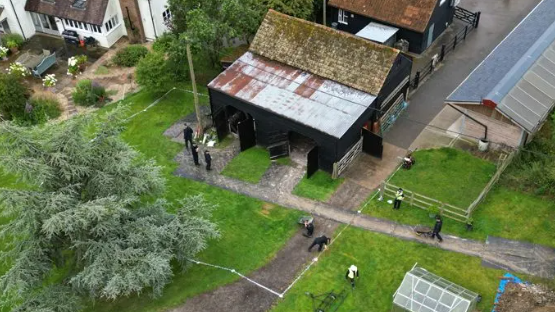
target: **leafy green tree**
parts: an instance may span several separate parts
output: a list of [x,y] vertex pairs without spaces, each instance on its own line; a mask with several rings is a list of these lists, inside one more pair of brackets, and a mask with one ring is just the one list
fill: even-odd
[[138,84],[149,90],[156,91],[166,91],[170,89],[173,83],[174,78],[163,53],[153,52],[155,53],[150,53],[139,62],[136,69],[136,79]]
[[169,7],[172,12],[171,28],[179,35],[179,41],[181,45],[185,41],[191,43],[197,52],[200,51],[207,54],[215,65],[224,46],[224,39],[228,39],[240,37],[247,38],[255,33],[262,19],[265,9],[258,0],[168,0]]
[[23,116],[27,99],[29,95],[27,88],[21,83],[21,79],[13,75],[2,73],[0,73],[0,115],[2,115],[4,119],[10,120],[14,118]]
[[269,8],[288,15],[304,19],[310,19],[314,18],[314,0],[261,0],[265,7]]
[[219,236],[215,225],[208,220],[213,207],[197,196],[183,199],[173,204],[161,199],[146,200],[162,193],[165,183],[160,173],[161,169],[152,160],[147,160],[122,140],[120,134],[123,129],[122,109],[115,109],[99,120],[84,116],[73,118],[63,123],[36,128],[21,128],[10,122],[0,123],[0,163],[6,171],[17,175],[29,186],[26,190],[0,189],[0,203],[4,217],[10,221],[0,229],[0,239],[11,242],[6,251],[0,254],[0,258],[12,266],[0,279],[0,303],[17,311],[50,311],[54,312],[79,311],[81,297],[113,299],[150,290],[158,296],[173,276],[171,263],[175,261],[184,268],[187,260],[205,248],[208,240]]

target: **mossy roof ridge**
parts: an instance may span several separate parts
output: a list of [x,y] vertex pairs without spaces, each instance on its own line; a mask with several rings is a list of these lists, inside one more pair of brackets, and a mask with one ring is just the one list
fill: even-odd
[[249,50],[254,53],[340,83],[377,96],[381,89],[394,62],[399,54],[398,50],[385,46],[327,27],[283,14],[270,10],[261,25],[251,45]]

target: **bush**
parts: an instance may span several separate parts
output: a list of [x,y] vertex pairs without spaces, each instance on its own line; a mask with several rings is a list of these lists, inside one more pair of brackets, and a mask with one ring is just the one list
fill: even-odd
[[22,36],[18,34],[14,33],[12,34],[7,34],[3,36],[2,41],[2,42],[4,46],[8,46],[8,42],[10,42],[16,46],[16,47],[20,47],[24,42],[24,40]]
[[29,95],[26,87],[20,81],[19,77],[12,75],[0,73],[0,113],[4,118],[9,120],[23,116],[26,102]]
[[105,88],[100,85],[89,80],[80,80],[77,84],[75,89],[72,94],[73,99],[75,104],[83,106],[90,106],[104,103],[106,96],[106,92]]
[[156,52],[147,55],[145,58],[141,59],[136,69],[136,80],[138,84],[144,87],[148,90],[155,91],[166,91],[170,89],[173,84],[174,77],[171,71],[167,61],[162,53]]
[[175,35],[174,35],[170,32],[166,32],[159,37],[155,40],[152,47],[155,52],[160,52],[164,53],[168,52],[172,44],[172,43],[175,39]]
[[141,58],[145,57],[148,53],[148,49],[141,45],[130,45],[117,52],[112,61],[116,64],[120,66],[131,67],[135,66]]
[[34,95],[30,100],[30,106],[24,111],[23,116],[16,118],[17,123],[21,125],[28,126],[42,124],[49,120],[58,118],[61,114],[59,103],[56,97],[47,93]]

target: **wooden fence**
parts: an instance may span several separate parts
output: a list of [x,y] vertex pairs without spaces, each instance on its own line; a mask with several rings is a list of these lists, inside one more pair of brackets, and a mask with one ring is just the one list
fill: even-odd
[[[513,151],[504,158],[500,158],[497,171],[476,199],[465,209],[419,194],[403,188],[404,197],[404,202],[412,206],[420,208],[424,210],[430,210],[431,207],[437,207],[441,213],[442,216],[461,222],[466,223],[471,219],[472,215],[476,208],[483,200],[498,181],[500,177],[516,155],[517,151]],[[389,197],[394,199],[397,191],[400,187],[399,187],[385,181],[381,183],[380,192],[380,197],[382,198]]]

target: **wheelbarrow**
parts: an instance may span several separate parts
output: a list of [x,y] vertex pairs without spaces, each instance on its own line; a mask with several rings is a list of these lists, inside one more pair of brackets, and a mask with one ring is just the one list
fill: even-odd
[[305,222],[308,221],[308,223],[312,223],[314,222],[314,218],[311,216],[304,216],[300,218],[299,217],[298,223],[302,225],[304,225]]
[[413,228],[413,229],[416,235],[418,236],[422,236],[430,238],[431,237],[433,233],[431,228],[427,226],[419,225],[418,225]]

